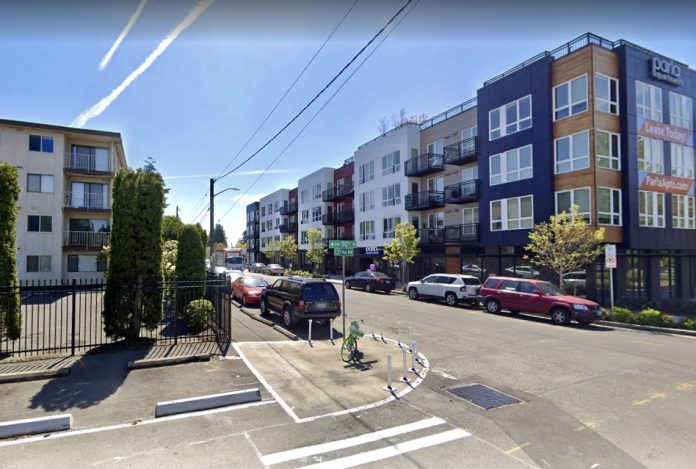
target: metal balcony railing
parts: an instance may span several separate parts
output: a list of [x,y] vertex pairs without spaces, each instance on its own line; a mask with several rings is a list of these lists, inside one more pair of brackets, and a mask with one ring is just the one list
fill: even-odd
[[354,212],[351,208],[350,210],[344,210],[336,212],[335,211],[335,215],[336,223],[343,223],[350,222],[354,221]]
[[445,243],[475,243],[479,241],[480,227],[480,223],[471,223],[445,227]]
[[290,202],[284,202],[283,206],[282,207],[281,206],[279,211],[281,215],[289,215],[289,214],[297,212],[297,203],[296,199],[291,199]]
[[110,244],[110,232],[100,232],[78,231],[63,231],[63,246],[68,247],[95,248],[99,249]]
[[446,186],[444,191],[445,195],[445,203],[464,203],[478,200],[480,188],[480,180],[473,180],[452,185]]
[[455,164],[459,165],[476,161],[478,157],[478,137],[475,136],[455,143],[444,148],[444,162],[447,164]]
[[440,207],[445,205],[444,196],[444,191],[430,190],[406,195],[405,204],[406,210],[422,210],[432,208]]
[[322,201],[325,202],[333,201],[336,196],[335,192],[335,188],[332,187],[332,188],[324,190],[322,193]]
[[287,222],[285,223],[280,225],[280,231],[281,233],[285,233],[292,234],[297,232],[298,226],[297,222]]
[[343,197],[352,195],[354,191],[354,185],[352,180],[350,181],[345,183],[341,186],[337,186],[335,189],[336,195],[336,197]]
[[86,153],[79,152],[70,152],[64,154],[64,169],[89,174],[99,174],[108,175],[113,173],[109,156],[98,155]]
[[322,217],[322,224],[326,226],[329,225],[333,225],[337,223],[335,213],[333,212],[329,212],[331,213],[324,214]]
[[336,234],[332,237],[329,239],[338,240],[353,240],[354,236],[352,232],[344,232],[342,235]]
[[418,230],[418,236],[420,239],[421,244],[442,244],[444,241],[444,229],[440,228],[426,228]]
[[443,162],[443,155],[434,153],[426,153],[405,161],[405,176],[412,177],[426,175],[443,170],[444,167]]
[[66,192],[64,195],[64,202],[63,204],[64,208],[87,210],[110,210],[110,205],[109,196],[101,193],[76,193]]

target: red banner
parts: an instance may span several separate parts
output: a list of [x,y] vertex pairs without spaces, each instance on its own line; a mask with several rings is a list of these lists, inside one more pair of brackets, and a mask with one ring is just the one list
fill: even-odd
[[639,119],[639,134],[646,137],[672,142],[684,145],[693,145],[692,131],[678,127],[670,125],[657,121],[645,119]]
[[639,174],[640,190],[668,193],[682,195],[694,195],[694,181],[690,179],[651,173],[640,172]]

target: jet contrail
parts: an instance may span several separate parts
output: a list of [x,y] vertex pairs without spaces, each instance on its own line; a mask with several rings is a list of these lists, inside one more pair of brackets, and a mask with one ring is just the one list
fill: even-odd
[[101,61],[99,65],[99,69],[104,70],[110,61],[113,55],[123,40],[131,30],[135,23],[138,18],[142,12],[148,0],[141,0],[138,6],[130,19],[127,24],[110,49],[106,54]]
[[90,108],[79,115],[69,126],[81,128],[91,119],[98,116],[106,110],[130,84],[150,67],[154,62],[172,43],[178,36],[181,33],[189,27],[215,0],[200,0],[197,4],[188,14],[158,45],[139,67],[132,72],[125,80],[108,95]]

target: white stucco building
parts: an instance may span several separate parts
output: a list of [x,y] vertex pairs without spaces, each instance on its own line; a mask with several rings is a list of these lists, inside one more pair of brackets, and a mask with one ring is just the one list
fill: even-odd
[[299,235],[298,244],[298,249],[300,250],[301,262],[304,262],[304,253],[309,247],[306,235],[307,231],[314,228],[322,230],[322,239],[330,239],[333,235],[333,227],[322,225],[322,216],[330,212],[333,208],[333,204],[329,202],[322,202],[322,191],[333,188],[334,174],[334,168],[324,167],[304,177],[298,181],[298,212],[299,224],[298,231]]
[[288,203],[289,193],[289,189],[279,189],[259,200],[260,218],[260,222],[259,226],[260,232],[260,251],[266,253],[268,244],[272,240],[280,241],[287,235],[282,228],[285,224],[287,220],[287,216],[281,215],[280,211],[283,206]]

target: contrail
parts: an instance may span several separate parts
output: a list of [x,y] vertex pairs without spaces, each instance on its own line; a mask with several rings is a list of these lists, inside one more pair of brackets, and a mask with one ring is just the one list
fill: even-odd
[[142,12],[148,0],[141,0],[138,6],[130,19],[127,24],[110,49],[106,54],[101,61],[99,65],[99,70],[104,70],[110,61],[113,55],[123,40],[131,30],[135,23],[138,18]]
[[108,95],[90,108],[79,115],[69,126],[81,128],[91,119],[98,116],[106,110],[131,83],[149,68],[160,55],[171,45],[173,41],[197,19],[215,0],[200,0],[197,4],[188,14],[159,44],[154,50],[137,69],[132,72],[125,80]]

